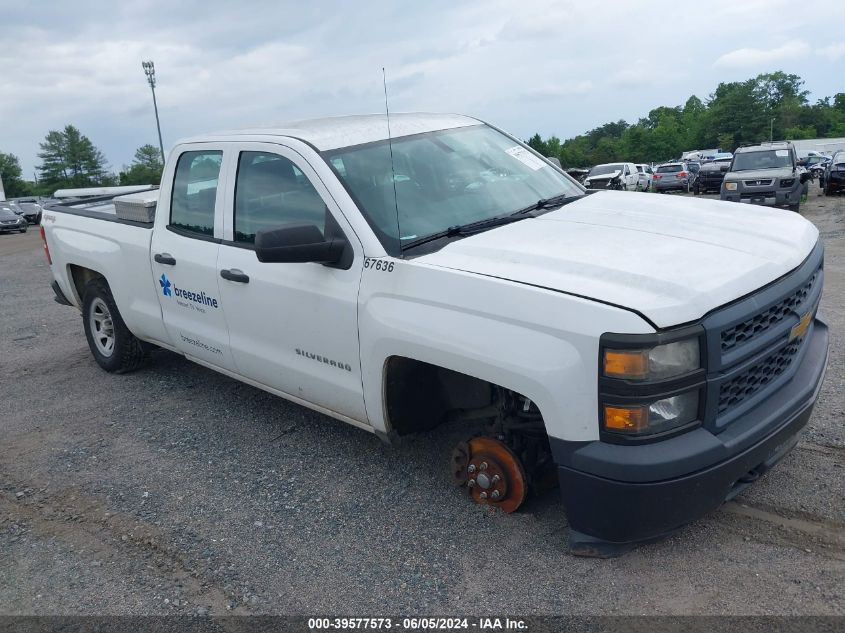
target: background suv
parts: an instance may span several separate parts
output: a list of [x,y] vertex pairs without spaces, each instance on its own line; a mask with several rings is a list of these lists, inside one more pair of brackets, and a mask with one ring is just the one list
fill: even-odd
[[805,181],[809,173],[799,173],[797,156],[793,144],[786,142],[774,142],[740,147],[736,151],[730,167],[724,178],[721,188],[721,200],[782,207],[786,206],[793,211],[798,212]]
[[732,162],[732,156],[725,158],[718,158],[702,164],[698,174],[695,189],[695,194],[706,193],[710,191],[719,192],[721,188],[722,181]]
[[695,180],[695,175],[687,162],[674,162],[658,166],[655,170],[653,176],[653,187],[659,193],[663,193],[667,191],[678,190],[689,192],[694,184]]

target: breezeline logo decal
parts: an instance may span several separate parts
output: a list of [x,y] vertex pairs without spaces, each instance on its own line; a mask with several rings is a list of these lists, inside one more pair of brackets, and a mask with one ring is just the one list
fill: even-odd
[[[217,309],[219,305],[217,298],[207,295],[204,291],[196,292],[183,289],[175,286],[163,272],[158,281],[161,287],[163,295],[167,297],[175,296],[179,305],[183,307],[187,307],[201,312],[205,312],[205,306]],[[179,301],[180,298],[189,302],[183,301]]]

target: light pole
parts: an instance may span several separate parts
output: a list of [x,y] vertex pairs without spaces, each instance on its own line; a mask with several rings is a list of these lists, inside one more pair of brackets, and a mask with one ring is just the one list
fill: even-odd
[[142,61],[142,67],[147,77],[148,82],[151,88],[153,99],[159,141],[161,154],[162,164],[165,162],[165,158],[161,133],[159,118],[155,93],[155,70],[153,61]]
[[775,118],[771,118],[770,121],[770,142],[773,142],[773,124],[775,120]]

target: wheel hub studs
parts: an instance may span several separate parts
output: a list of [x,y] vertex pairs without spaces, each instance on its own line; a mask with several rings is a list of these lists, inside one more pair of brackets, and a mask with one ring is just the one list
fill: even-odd
[[525,473],[519,459],[504,442],[494,437],[480,436],[458,445],[453,453],[453,478],[456,484],[465,485],[472,499],[481,504],[491,505],[508,513],[517,509],[524,499],[527,488]]

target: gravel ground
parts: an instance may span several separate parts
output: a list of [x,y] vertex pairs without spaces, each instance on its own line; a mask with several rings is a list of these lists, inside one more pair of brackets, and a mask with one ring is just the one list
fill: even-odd
[[37,232],[0,236],[0,378],[4,387],[0,416],[0,614],[192,614],[196,613],[402,615],[472,613],[561,614],[845,614],[845,447],[843,379],[845,375],[845,198],[823,198],[814,186],[802,213],[818,226],[826,242],[826,287],[822,308],[831,326],[833,353],[818,406],[799,445],[782,463],[732,503],[671,537],[612,560],[579,559],[566,554],[566,517],[555,493],[530,499],[520,512],[507,516],[473,505],[450,484],[445,457],[464,432],[445,427],[389,448],[374,436],[242,384],[161,350],[137,373],[120,376],[101,372],[89,354],[78,312],[54,303]]

